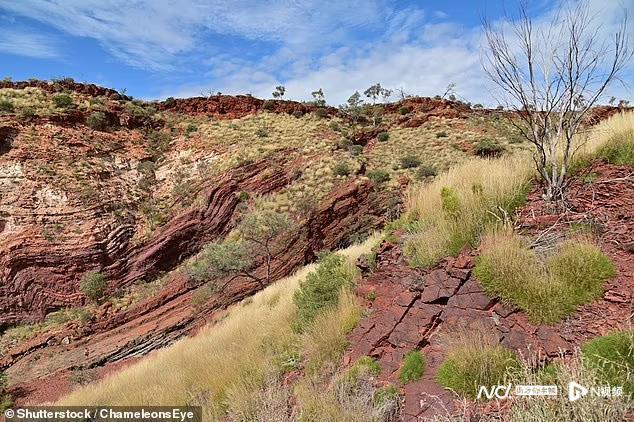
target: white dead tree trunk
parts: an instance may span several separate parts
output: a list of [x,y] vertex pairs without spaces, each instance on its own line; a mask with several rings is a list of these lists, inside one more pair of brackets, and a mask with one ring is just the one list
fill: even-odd
[[600,38],[601,27],[595,24],[595,18],[591,15],[587,0],[567,4],[555,14],[549,23],[536,22],[530,17],[526,1],[520,4],[518,17],[505,26],[484,22],[486,43],[482,61],[485,71],[493,82],[501,89],[501,99],[511,109],[516,110],[520,121],[512,120],[523,136],[535,146],[534,159],[538,171],[545,183],[544,197],[551,201],[564,200],[567,173],[575,153],[584,141],[577,136],[588,113],[610,84],[619,78],[620,73],[631,57],[626,33],[627,19],[625,12],[622,22],[609,41]]

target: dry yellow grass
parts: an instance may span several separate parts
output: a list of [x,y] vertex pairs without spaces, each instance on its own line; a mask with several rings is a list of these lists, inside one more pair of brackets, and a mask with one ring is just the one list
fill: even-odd
[[[98,383],[81,388],[59,401],[59,405],[148,405],[203,404],[207,416],[214,417],[229,412],[240,413],[249,407],[250,398],[258,392],[269,377],[279,371],[280,365],[291,364],[305,343],[309,355],[319,359],[324,358],[328,348],[345,340],[346,327],[359,318],[358,306],[350,296],[344,295],[341,303],[336,310],[324,314],[318,321],[320,333],[311,332],[300,338],[291,328],[296,310],[293,300],[293,294],[305,276],[316,267],[309,264],[290,277],[278,281],[231,310],[225,319],[205,329],[196,337],[185,339]],[[361,245],[355,245],[341,252],[351,260],[369,251],[376,241],[376,235]]]
[[516,156],[493,160],[473,159],[442,174],[429,184],[414,186],[408,193],[406,219],[416,223],[412,225],[412,233],[406,244],[405,250],[414,266],[430,266],[446,255],[455,254],[464,246],[476,242],[488,221],[504,221],[513,208],[520,203],[529,181],[534,174],[530,161],[523,156]]

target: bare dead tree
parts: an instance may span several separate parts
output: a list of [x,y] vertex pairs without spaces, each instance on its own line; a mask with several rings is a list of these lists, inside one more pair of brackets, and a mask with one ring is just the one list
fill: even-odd
[[585,141],[579,135],[585,117],[611,83],[619,79],[619,75],[632,55],[628,47],[626,13],[609,42],[600,38],[601,27],[597,25],[586,0],[563,5],[548,23],[536,22],[530,17],[526,0],[520,3],[518,17],[510,21],[508,27],[492,24],[485,20],[483,24],[486,42],[482,58],[483,66],[490,79],[501,89],[502,99],[510,109],[517,111],[520,121],[514,123],[525,138],[536,147],[533,157],[537,169],[545,184],[544,198],[553,201],[563,201],[569,169],[575,153]]

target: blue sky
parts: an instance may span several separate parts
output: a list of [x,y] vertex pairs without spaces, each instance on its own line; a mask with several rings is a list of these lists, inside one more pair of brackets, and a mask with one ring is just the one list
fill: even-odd
[[[391,88],[402,88],[414,95],[434,95],[442,92],[449,83],[455,83],[458,95],[474,102],[493,103],[486,78],[480,68],[480,18],[483,14],[494,20],[502,19],[503,7],[513,8],[514,0],[457,0],[399,1],[373,0],[240,0],[0,0],[0,77],[9,76],[14,79],[67,77],[120,89],[138,98],[159,99],[169,96],[194,96],[217,91],[234,94],[250,93],[260,97],[269,97],[276,84],[287,86],[287,97],[300,100],[309,98],[312,90],[322,87],[330,104],[340,104],[353,92],[377,82]],[[612,1],[591,0],[592,6],[607,33],[626,7],[634,17],[634,0]],[[537,19],[549,14],[553,1],[531,0],[532,11]],[[632,97],[632,87],[615,86],[610,93],[619,97]],[[625,76],[627,83],[634,80],[631,66]]]

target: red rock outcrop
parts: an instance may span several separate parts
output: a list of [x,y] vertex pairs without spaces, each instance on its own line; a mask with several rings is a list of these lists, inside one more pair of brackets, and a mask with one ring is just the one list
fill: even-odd
[[[191,115],[203,115],[212,116],[225,119],[234,119],[253,114],[266,108],[268,112],[279,113],[292,114],[296,112],[305,113],[315,111],[318,107],[312,104],[300,103],[295,101],[279,100],[263,100],[255,97],[244,95],[230,96],[232,95],[216,95],[208,97],[197,97],[182,99],[171,99],[158,104],[159,110],[176,112]],[[327,114],[331,116],[337,114],[337,109],[332,107],[323,107]]]

